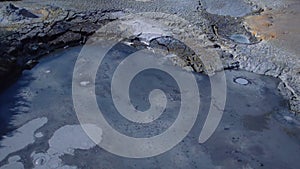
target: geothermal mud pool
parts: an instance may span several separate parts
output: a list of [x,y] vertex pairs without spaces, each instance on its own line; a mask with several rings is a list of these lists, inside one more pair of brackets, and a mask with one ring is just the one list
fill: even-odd
[[[300,151],[300,121],[299,117],[300,107],[299,38],[299,2],[295,0],[229,0],[225,1],[217,0],[107,0],[101,1],[63,0],[24,0],[11,2],[1,2],[0,11],[1,48],[0,53],[0,129],[0,169],[29,168],[158,168],[200,168],[211,169],[230,168],[255,169],[259,168],[276,169],[298,169],[300,165],[299,157]],[[170,128],[177,117],[181,103],[180,90],[175,80],[166,74],[156,70],[142,72],[134,78],[129,89],[131,102],[138,111],[146,111],[150,106],[149,93],[154,89],[164,89],[165,99],[153,99],[157,103],[162,104],[167,99],[167,107],[159,118],[148,124],[133,123],[119,114],[113,104],[110,83],[115,69],[126,56],[139,50],[146,50],[164,55],[158,61],[159,65],[172,67],[177,72],[192,72],[196,79],[200,93],[200,109],[195,123],[192,129],[180,143],[170,150],[158,156],[138,159],[121,157],[108,152],[96,144],[104,140],[105,130],[96,125],[88,123],[82,128],[76,115],[72,94],[72,83],[75,63],[83,45],[97,31],[96,35],[91,38],[122,40],[116,47],[117,51],[110,52],[97,73],[95,93],[97,101],[108,123],[117,131],[131,137],[151,137],[159,134]],[[226,76],[226,103],[221,121],[213,135],[204,143],[200,143],[199,137],[213,100],[210,77],[219,77],[214,74],[224,69]],[[93,85],[93,80],[84,77],[75,84],[84,90]],[[85,131],[87,128],[99,135],[92,140]],[[119,88],[124,84],[120,81]]]
[[[72,105],[71,87],[73,68],[81,47],[77,47],[56,52],[43,59],[40,64],[30,71],[26,71],[17,83],[12,86],[0,96],[1,104],[1,112],[2,136],[0,152],[1,168],[47,168],[122,168],[126,167],[133,168],[215,168],[223,167],[230,168],[270,168],[274,169],[288,168],[295,169],[300,165],[297,159],[300,152],[299,137],[299,129],[300,125],[297,121],[288,111],[287,103],[276,90],[279,81],[274,78],[258,75],[243,71],[226,71],[228,90],[228,96],[223,118],[214,135],[204,144],[198,144],[198,138],[210,103],[210,83],[207,76],[195,73],[201,96],[201,108],[195,125],[187,137],[171,150],[156,157],[141,159],[130,159],[113,155],[97,146],[81,129]],[[172,87],[166,87],[167,95],[174,98],[170,104],[168,115],[160,118],[158,122],[148,126],[139,126],[143,129],[123,121],[121,115],[117,116],[113,113],[105,114],[108,121],[112,123],[120,120],[122,125],[118,123],[114,126],[118,131],[137,137],[155,135],[163,130],[176,118],[176,113],[171,113],[178,109],[178,92]],[[151,84],[142,83],[146,79],[150,80],[169,79],[160,73],[144,73],[134,81],[135,91],[133,95],[133,102],[139,102],[140,98],[149,97],[143,89],[151,88]],[[126,55],[128,51],[135,51],[131,47],[124,44],[119,46],[118,57]],[[109,96],[108,90],[99,90],[98,97]],[[104,109],[113,112],[108,103]],[[113,65],[118,60],[107,60]],[[165,85],[164,81],[160,81],[160,85]],[[108,66],[105,71],[110,71]],[[101,129],[96,128],[101,134]],[[246,80],[249,84],[245,85]],[[98,86],[102,88],[106,86]]]

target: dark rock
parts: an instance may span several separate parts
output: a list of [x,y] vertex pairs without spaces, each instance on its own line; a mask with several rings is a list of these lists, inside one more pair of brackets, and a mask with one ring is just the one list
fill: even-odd
[[38,16],[25,9],[20,9],[19,11],[19,15],[21,15],[28,18],[38,18]]
[[37,60],[33,59],[31,60],[30,60],[27,62],[26,63],[24,66],[24,69],[30,70],[36,65],[39,63]]
[[28,10],[23,8],[20,8],[10,3],[10,4],[5,7],[4,10],[2,7],[1,11],[2,9],[1,15],[2,13],[2,20],[9,21],[18,21],[18,22],[23,20],[26,19],[38,18],[39,17]]
[[82,38],[81,34],[72,32],[66,32],[66,33],[60,36],[56,39],[50,42],[49,44],[57,47],[63,47],[67,45],[67,44],[72,45],[74,45],[76,43],[80,42],[80,41]]
[[6,8],[8,11],[14,11],[20,9],[14,5],[10,3]]
[[83,26],[81,30],[81,32],[86,34],[89,35],[93,34],[98,28],[99,30],[99,26],[97,25],[91,24],[88,26]]
[[[56,49],[65,47],[66,46],[73,46],[81,44],[85,42],[88,36],[94,33],[98,29],[105,24],[116,19],[114,16],[113,20],[101,12],[93,12],[77,13],[70,11],[65,11],[59,8],[49,7],[49,9],[56,11],[62,11],[67,16],[60,17],[53,20],[49,20],[37,22],[34,24],[23,22],[21,27],[14,31],[6,33],[6,30],[1,30],[3,35],[0,36],[0,87],[2,90],[7,86],[14,82],[15,79],[21,74],[24,69],[32,69],[37,64],[40,57]],[[33,19],[38,17],[26,9],[20,8],[12,4],[10,4],[2,9],[3,13],[2,20],[9,24],[9,23],[26,19]],[[97,19],[94,18],[97,13]]]
[[47,36],[51,38],[52,37],[56,38],[56,37],[61,35],[62,34],[63,34],[68,31],[68,30],[70,27],[67,23],[63,22],[59,22],[57,23],[52,27],[50,29],[48,33],[47,31]]
[[174,53],[182,59],[187,63],[187,66],[191,66],[195,72],[203,72],[203,65],[201,59],[197,56],[196,56],[194,51],[183,43],[183,42],[180,41],[171,37],[158,37],[160,38],[156,38],[150,41],[150,47],[155,48],[164,49],[172,53]]

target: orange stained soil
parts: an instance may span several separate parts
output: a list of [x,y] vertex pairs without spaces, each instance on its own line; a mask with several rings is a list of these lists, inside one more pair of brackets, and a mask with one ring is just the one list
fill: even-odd
[[300,28],[299,30],[300,24],[300,0],[295,0],[290,3],[283,8],[278,10],[266,10],[259,15],[254,15],[245,17],[245,25],[249,28],[250,32],[254,35],[259,39],[264,40],[273,40],[282,45],[294,51],[298,54],[300,54]]
[[263,39],[268,40],[268,39],[277,38],[286,34],[291,34],[295,33],[299,34],[300,32],[299,25],[300,27],[300,1],[290,5],[286,8],[281,10],[276,11],[270,10],[266,10],[259,15],[248,16],[244,19],[246,24],[249,28],[251,32],[259,38]]

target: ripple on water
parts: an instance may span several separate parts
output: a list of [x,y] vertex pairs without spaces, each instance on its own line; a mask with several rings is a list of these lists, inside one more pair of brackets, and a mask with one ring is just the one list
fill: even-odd
[[35,166],[41,166],[45,164],[47,160],[45,156],[39,156],[41,157],[37,157],[36,160],[35,158],[33,162]]

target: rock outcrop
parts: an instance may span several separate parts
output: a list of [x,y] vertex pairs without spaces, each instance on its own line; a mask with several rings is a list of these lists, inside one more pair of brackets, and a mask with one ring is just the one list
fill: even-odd
[[42,9],[35,10],[36,14],[32,11],[9,4],[9,5],[1,9],[0,14],[2,30],[0,38],[0,88],[3,89],[16,79],[24,69],[31,69],[38,61],[40,57],[56,49],[83,44],[84,44],[86,39],[98,29],[105,24],[116,19],[123,12],[119,11],[92,11],[79,13],[68,10],[63,10],[56,7],[49,7]]

